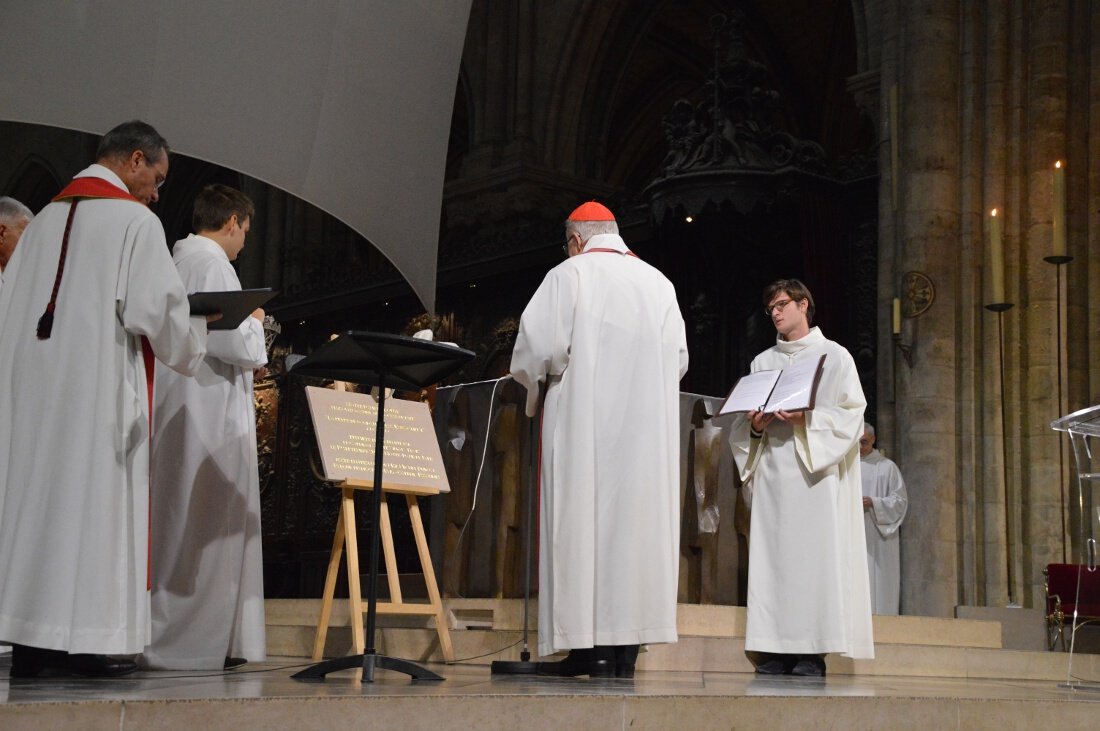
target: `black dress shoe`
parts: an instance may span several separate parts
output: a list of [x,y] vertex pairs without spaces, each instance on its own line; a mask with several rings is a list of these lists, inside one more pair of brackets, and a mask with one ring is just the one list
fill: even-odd
[[761,661],[755,668],[755,673],[763,675],[779,675],[790,674],[793,668],[796,664],[799,656],[793,655],[773,653],[761,653]]
[[791,670],[791,675],[806,677],[824,677],[826,673],[826,667],[825,660],[823,655],[809,654],[811,655],[800,655],[798,661]]
[[12,661],[10,671],[10,678],[34,678],[40,675],[50,661],[57,661],[66,654],[58,651],[17,644],[12,644]]
[[118,659],[103,655],[95,654],[69,654],[65,667],[72,674],[89,677],[117,677],[129,674],[136,671],[138,667],[136,663],[130,660]]
[[591,649],[571,649],[566,658],[560,661],[537,662],[536,673],[539,675],[561,677],[574,677],[587,674],[588,664],[592,653]]
[[244,665],[248,662],[246,658],[232,657],[226,656],[223,666],[225,670],[235,669]]
[[22,645],[13,645],[12,662],[10,678],[27,678],[68,676],[101,677],[117,677],[131,673],[139,668],[133,661],[115,659],[104,655],[88,654],[71,654],[61,651]]
[[640,647],[638,644],[632,645],[622,645],[614,647],[615,657],[615,678],[633,678],[635,674],[635,666]]
[[572,649],[564,660],[556,662],[537,662],[536,674],[545,676],[566,677],[575,677],[585,675],[596,678],[614,677],[615,671],[614,654],[610,647]]

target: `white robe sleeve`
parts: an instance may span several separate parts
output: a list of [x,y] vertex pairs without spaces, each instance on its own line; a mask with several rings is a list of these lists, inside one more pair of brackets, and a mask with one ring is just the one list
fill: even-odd
[[806,414],[806,425],[795,429],[796,452],[809,473],[815,473],[839,464],[850,455],[851,449],[862,433],[864,413],[866,402],[854,363],[847,352],[830,352],[825,362],[822,387],[828,382],[828,388],[835,393],[834,405],[817,406]]
[[887,495],[883,497],[871,497],[872,505],[871,513],[874,524],[884,539],[893,535],[899,528],[906,514],[908,502],[906,489],[899,470],[892,461],[885,461],[886,477],[889,487]]
[[[674,306],[669,308],[664,325],[665,340],[669,342],[676,342],[678,347],[679,379],[683,378],[687,371],[689,361],[686,334],[686,327],[678,306]],[[671,299],[675,304],[675,295]]]
[[118,312],[123,328],[129,333],[147,338],[156,357],[171,369],[190,376],[201,363],[206,351],[206,321],[202,316],[191,317],[186,292],[168,250],[162,228],[155,216],[151,214],[138,222],[127,232],[116,290]]
[[[262,324],[250,315],[234,330],[216,330],[209,333],[207,341],[207,355],[230,365],[251,369],[259,368],[267,363],[266,349]],[[239,280],[228,261],[211,259],[210,264],[200,275],[199,287],[194,291],[232,291],[241,289]]]
[[513,378],[527,389],[526,413],[529,418],[536,415],[538,407],[539,383],[548,375],[561,375],[569,364],[569,345],[572,339],[573,317],[577,291],[577,280],[573,270],[560,266],[549,272],[523,312],[510,367]]

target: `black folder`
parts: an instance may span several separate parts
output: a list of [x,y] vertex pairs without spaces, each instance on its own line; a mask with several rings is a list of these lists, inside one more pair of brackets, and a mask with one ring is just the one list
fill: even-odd
[[254,311],[273,298],[278,292],[271,288],[261,288],[232,291],[197,292],[189,295],[188,299],[192,315],[201,315],[222,314],[221,318],[208,324],[208,330],[234,330]]

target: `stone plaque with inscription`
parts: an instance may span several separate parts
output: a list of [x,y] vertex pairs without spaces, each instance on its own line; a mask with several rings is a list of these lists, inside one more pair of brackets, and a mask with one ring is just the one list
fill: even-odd
[[[376,425],[378,412],[378,401],[370,395],[313,387],[305,387],[321,455],[326,479],[333,481],[348,481],[352,487],[373,487]],[[383,488],[421,494],[450,491],[429,409],[424,403],[386,398],[383,464]]]

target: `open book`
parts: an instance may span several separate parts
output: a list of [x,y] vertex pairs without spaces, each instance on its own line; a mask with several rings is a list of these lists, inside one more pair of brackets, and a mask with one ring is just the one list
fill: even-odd
[[781,370],[760,371],[744,376],[737,381],[718,413],[723,414],[754,411],[774,412],[779,411],[803,411],[813,409],[825,359],[825,354],[816,359],[810,359]]

